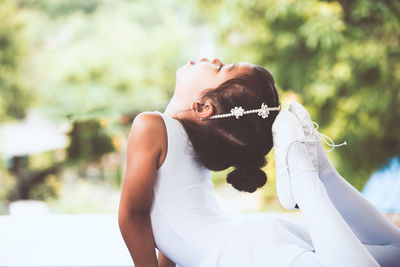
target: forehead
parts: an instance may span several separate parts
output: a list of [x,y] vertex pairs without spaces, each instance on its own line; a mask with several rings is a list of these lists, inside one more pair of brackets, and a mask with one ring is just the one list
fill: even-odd
[[240,74],[247,73],[251,71],[253,69],[254,65],[250,63],[246,62],[237,62],[226,66],[226,72],[225,70],[226,75],[230,78]]

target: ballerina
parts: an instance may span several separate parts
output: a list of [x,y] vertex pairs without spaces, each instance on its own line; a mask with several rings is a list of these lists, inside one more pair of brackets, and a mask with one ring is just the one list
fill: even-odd
[[[307,110],[297,102],[293,102],[287,111],[280,108],[278,95],[272,75],[262,67],[244,62],[225,64],[216,58],[211,61],[204,57],[198,62],[191,61],[177,70],[174,94],[164,112],[143,112],[135,118],[128,138],[127,161],[120,202],[118,220],[121,233],[136,266],[228,267],[233,266],[400,266],[400,230],[382,214],[338,173],[325,155],[318,131],[314,128]],[[275,154],[278,198],[283,207],[289,209],[300,209],[306,219],[304,225],[266,213],[260,212],[250,214],[228,215],[220,207],[213,192],[210,170],[219,171],[233,166],[234,170],[227,175],[227,182],[239,191],[252,192],[265,185],[267,178],[261,168],[266,165],[265,155],[273,148]]]

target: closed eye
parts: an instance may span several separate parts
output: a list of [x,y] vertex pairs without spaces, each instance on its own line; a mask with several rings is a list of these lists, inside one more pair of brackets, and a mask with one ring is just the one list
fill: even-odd
[[218,70],[219,72],[223,66],[223,64],[221,64]]

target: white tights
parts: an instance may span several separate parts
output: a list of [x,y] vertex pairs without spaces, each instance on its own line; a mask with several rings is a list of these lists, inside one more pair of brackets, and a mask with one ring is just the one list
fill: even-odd
[[326,164],[319,174],[310,170],[312,166],[310,157],[304,144],[293,144],[288,153],[288,166],[291,176],[290,185],[293,196],[303,215],[312,240],[315,252],[308,251],[298,256],[291,266],[296,267],[328,266],[355,267],[380,266],[385,267],[400,266],[400,230],[381,213],[359,192],[341,176],[330,163],[322,151]]

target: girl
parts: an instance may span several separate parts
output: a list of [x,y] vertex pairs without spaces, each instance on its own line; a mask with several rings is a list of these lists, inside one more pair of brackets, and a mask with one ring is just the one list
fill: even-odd
[[[243,62],[226,65],[218,59],[209,60],[204,58],[197,62],[191,61],[176,71],[176,88],[173,96],[164,112],[143,112],[134,119],[129,137],[127,155],[127,166],[123,183],[119,209],[119,227],[136,267],[147,266],[222,267],[235,266],[400,266],[400,231],[355,189],[341,177],[327,159],[307,112],[299,103],[293,103],[288,110],[279,111],[279,101],[273,78],[264,68]],[[225,214],[218,204],[213,192],[210,170],[219,171],[231,166],[235,168],[227,177],[227,182],[239,191],[252,192],[266,184],[267,178],[261,168],[266,165],[265,157],[274,145],[276,164],[278,198],[284,207],[290,209],[300,208],[306,220],[306,225],[297,224],[265,213],[257,213],[234,216]],[[157,258],[155,247],[159,250]]]

